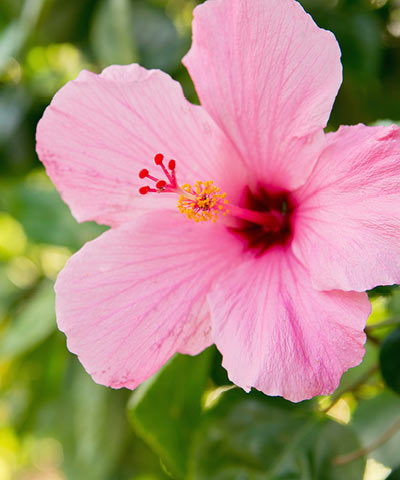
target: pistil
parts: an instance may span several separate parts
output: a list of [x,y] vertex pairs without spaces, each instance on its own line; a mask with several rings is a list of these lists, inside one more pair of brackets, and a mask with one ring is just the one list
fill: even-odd
[[236,206],[229,204],[229,214],[234,217],[236,217],[261,226],[266,230],[279,231],[283,223],[283,215],[279,212],[273,210],[266,212],[261,212],[247,209]]

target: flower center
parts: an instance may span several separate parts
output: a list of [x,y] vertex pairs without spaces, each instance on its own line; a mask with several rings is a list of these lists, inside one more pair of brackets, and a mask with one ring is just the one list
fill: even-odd
[[172,159],[168,161],[168,169],[164,164],[164,156],[160,153],[154,156],[154,162],[162,171],[165,179],[161,179],[150,174],[148,169],[143,169],[138,173],[141,179],[147,178],[153,182],[154,186],[145,185],[139,189],[139,193],[143,195],[150,193],[173,193],[179,196],[177,206],[179,211],[189,219],[198,222],[210,220],[215,223],[220,216],[231,216],[239,220],[238,227],[230,228],[232,232],[246,239],[249,248],[254,249],[261,253],[274,244],[285,244],[291,236],[291,224],[292,202],[286,192],[269,194],[262,187],[256,195],[247,190],[243,207],[229,204],[225,193],[222,193],[218,187],[214,185],[212,181],[197,181],[192,188],[191,184],[178,185],[176,177],[176,161]]
[[258,257],[274,246],[284,246],[289,244],[293,235],[293,216],[295,209],[295,202],[290,192],[272,189],[259,186],[255,192],[246,187],[243,204],[248,209],[255,212],[266,212],[280,216],[279,228],[265,228],[265,226],[243,219],[240,221],[238,226],[234,228],[230,228],[230,231],[244,240],[248,249],[254,251]]

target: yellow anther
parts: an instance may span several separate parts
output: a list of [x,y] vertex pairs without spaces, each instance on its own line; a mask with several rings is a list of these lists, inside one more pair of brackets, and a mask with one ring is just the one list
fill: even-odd
[[221,188],[214,186],[212,181],[197,181],[192,189],[190,184],[184,184],[181,188],[184,192],[179,198],[177,206],[179,211],[187,216],[187,218],[198,222],[210,220],[216,222],[218,218],[218,214],[221,213],[225,214],[226,209],[225,206],[229,203],[226,199],[226,193],[219,193]]

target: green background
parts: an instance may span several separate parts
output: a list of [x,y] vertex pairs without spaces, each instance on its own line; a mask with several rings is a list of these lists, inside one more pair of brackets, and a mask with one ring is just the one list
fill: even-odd
[[[400,291],[395,287],[378,288],[370,293],[374,308],[369,323],[367,353],[362,365],[346,373],[338,391],[332,396],[296,404],[231,387],[217,351],[212,347],[196,358],[179,356],[135,392],[117,391],[96,385],[66,348],[64,335],[57,331],[55,323],[53,281],[69,256],[88,240],[100,234],[103,229],[95,224],[77,224],[45,175],[35,153],[35,126],[55,92],[84,68],[97,72],[107,65],[137,62],[148,68],[161,68],[180,81],[189,100],[197,101],[191,81],[180,61],[190,46],[192,9],[198,2],[191,0],[0,0],[0,479],[43,480],[160,480],[165,478],[219,480],[362,480],[382,480],[392,472],[390,479],[400,478],[400,433],[365,457],[336,466],[334,458],[369,445],[400,420],[400,334],[397,328],[400,318]],[[340,124],[400,121],[400,0],[304,0],[300,2],[320,26],[334,32],[341,46],[345,77],[327,128],[335,130]],[[376,327],[381,321],[389,325]]]

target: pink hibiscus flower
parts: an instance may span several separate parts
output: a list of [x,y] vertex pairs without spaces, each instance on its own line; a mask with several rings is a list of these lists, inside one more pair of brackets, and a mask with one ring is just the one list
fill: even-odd
[[371,309],[365,289],[400,282],[399,201],[400,161],[400,128],[353,126],[325,135],[323,131],[341,81],[340,49],[332,33],[319,29],[295,0],[209,0],[194,10],[193,45],[184,60],[195,84],[202,106],[191,105],[184,97],[180,85],[159,70],[148,71],[137,65],[108,67],[99,75],[84,71],[57,93],[37,127],[37,151],[49,174],[78,221],[93,220],[113,227],[72,256],[56,283],[58,326],[66,333],[68,345],[96,382],[117,388],[134,388],[154,373],[176,352],[195,354],[215,342],[231,380],[248,391],[251,387],[295,401],[334,391],[344,371],[360,362],[364,353],[364,326]]

